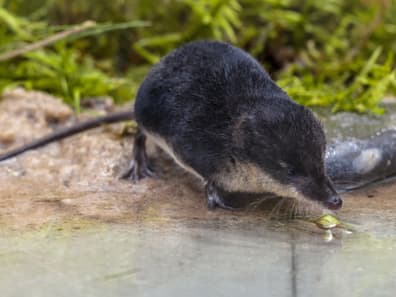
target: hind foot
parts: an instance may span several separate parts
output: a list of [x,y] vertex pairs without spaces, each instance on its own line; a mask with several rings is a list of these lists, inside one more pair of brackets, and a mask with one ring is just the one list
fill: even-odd
[[152,168],[148,161],[142,161],[132,160],[128,170],[121,176],[121,178],[130,180],[134,183],[144,178],[156,178],[158,177],[156,173]]
[[224,199],[221,195],[219,189],[215,186],[213,182],[208,182],[206,186],[207,205],[209,209],[213,210],[218,207],[221,208],[229,210],[233,210],[236,209],[232,207],[227,205],[224,201]]
[[146,137],[142,131],[139,128],[135,136],[133,151],[133,160],[132,160],[129,168],[122,176],[123,179],[130,179],[134,184],[141,179],[148,177],[156,179],[157,175],[150,163],[146,151],[146,147],[145,143],[146,141]]

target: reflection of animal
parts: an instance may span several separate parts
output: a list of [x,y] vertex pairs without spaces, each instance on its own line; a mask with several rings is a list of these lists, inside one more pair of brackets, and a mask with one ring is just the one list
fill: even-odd
[[[153,68],[140,87],[135,104],[135,115],[139,128],[135,138],[133,158],[128,175],[133,181],[156,175],[148,160],[145,148],[146,137],[152,139],[158,146],[171,155],[180,166],[206,182],[206,193],[209,208],[219,207],[230,208],[221,193],[263,193],[270,192],[283,196],[320,202],[328,208],[337,209],[343,204],[326,174],[324,166],[325,136],[321,126],[310,111],[294,102],[274,83],[262,67],[253,58],[243,51],[225,43],[200,41],[189,43],[177,49],[165,57]],[[133,112],[120,114],[114,121],[124,120],[132,116]]]

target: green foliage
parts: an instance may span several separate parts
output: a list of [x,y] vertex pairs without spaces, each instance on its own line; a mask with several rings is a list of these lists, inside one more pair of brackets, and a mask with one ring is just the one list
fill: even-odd
[[[77,108],[80,100],[86,97],[110,94],[121,100],[132,97],[148,69],[166,53],[185,42],[201,38],[225,40],[245,49],[262,62],[278,82],[296,100],[307,105],[331,106],[334,111],[347,110],[361,112],[381,113],[380,102],[385,95],[396,93],[395,63],[393,54],[396,50],[396,4],[394,0],[329,0],[325,1],[305,0],[139,0],[132,1],[118,0],[109,1],[46,0],[0,0],[0,54],[20,48],[69,28],[73,24],[79,24],[92,19],[100,24],[63,39],[60,44],[55,43],[7,62],[0,63],[0,89],[12,85],[43,89],[61,96]],[[128,79],[112,79],[120,74]]]
[[[134,45],[134,49],[149,62],[153,64],[159,61],[161,55],[181,44],[188,41],[201,38],[212,38],[220,40],[228,40],[234,43],[238,42],[235,29],[241,26],[241,22],[239,18],[241,7],[237,0],[203,0],[199,1],[191,0],[184,0],[184,9],[180,9],[180,14],[188,14],[188,21],[184,30],[180,31],[178,26],[173,33],[168,31],[160,35],[149,35],[138,40]],[[152,48],[156,51],[160,50],[157,55],[148,49]],[[178,1],[172,1],[176,5]]]
[[[109,95],[119,101],[123,101],[132,99],[137,89],[137,85],[124,79],[112,78],[96,67],[91,56],[87,55],[80,55],[79,51],[66,46],[65,41],[72,41],[84,37],[96,35],[111,31],[148,25],[143,22],[131,22],[115,24],[103,24],[97,25],[92,22],[84,24],[72,34],[61,36],[60,41],[49,49],[44,49],[39,45],[35,51],[23,51],[26,45],[23,41],[34,41],[37,36],[44,37],[44,23],[29,22],[25,19],[19,18],[0,8],[0,20],[7,25],[1,32],[2,40],[9,41],[1,48],[4,53],[0,57],[0,61],[6,61],[16,58],[12,55],[21,49],[20,57],[11,63],[0,63],[0,91],[7,87],[22,86],[28,89],[40,89],[64,98],[65,102],[73,105],[76,110],[80,109],[81,98]],[[58,27],[54,26],[48,30],[52,33],[70,28],[66,26]],[[42,40],[35,44],[42,44]]]
[[301,103],[310,106],[325,106],[329,105],[333,106],[333,111],[338,111],[342,110],[358,112],[371,112],[379,114],[383,113],[383,109],[379,105],[381,101],[396,81],[396,70],[393,69],[393,54],[389,52],[388,59],[383,63],[378,62],[381,51],[381,48],[377,48],[372,54],[368,61],[358,60],[353,63],[338,65],[334,68],[329,68],[325,67],[315,76],[311,73],[302,71],[301,75],[294,75],[301,71],[291,66],[288,71],[282,74],[282,78],[278,81],[279,85],[287,90],[290,95]]
[[56,46],[54,51],[43,50],[39,50],[25,54],[23,60],[13,65],[8,65],[8,67],[0,67],[0,77],[6,77],[6,79],[0,81],[3,86],[22,86],[28,89],[39,89],[63,97],[67,103],[72,104],[77,111],[80,107],[81,96],[90,97],[109,95],[115,98],[129,100],[136,90],[136,85],[131,84],[127,84],[125,80],[112,78],[109,77],[101,71],[93,66],[93,61],[87,56],[81,59],[77,56],[77,52],[72,49],[66,48],[62,42]]
[[396,6],[389,1],[366,3],[355,1],[348,2],[335,0],[320,4],[313,0],[310,4],[325,5],[321,9],[312,7],[313,11],[318,11],[319,18],[303,24],[303,32],[309,32],[306,36],[307,40],[304,48],[299,49],[298,59],[294,63],[284,67],[280,73],[279,82],[292,96],[302,103],[308,105],[331,105],[334,111],[345,110],[361,112],[383,113],[379,105],[384,96],[392,91],[396,81],[393,54],[396,47],[393,20],[396,13]]

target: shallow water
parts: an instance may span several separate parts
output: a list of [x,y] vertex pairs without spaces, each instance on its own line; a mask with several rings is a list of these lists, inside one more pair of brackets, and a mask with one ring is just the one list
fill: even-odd
[[35,296],[39,297],[66,296],[280,296],[393,296],[396,291],[396,236],[389,234],[379,237],[364,233],[356,233],[343,236],[327,243],[322,234],[309,232],[286,225],[274,227],[275,223],[227,227],[211,222],[199,224],[165,226],[153,225],[139,226],[135,225],[97,224],[90,226],[75,222],[65,227],[50,225],[35,231],[2,235],[0,242],[0,280],[1,296]]

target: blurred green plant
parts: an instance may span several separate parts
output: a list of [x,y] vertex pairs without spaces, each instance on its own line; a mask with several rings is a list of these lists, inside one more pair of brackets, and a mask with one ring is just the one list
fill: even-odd
[[[0,0],[0,54],[41,40],[68,28],[73,24],[80,24],[90,19],[113,31],[106,35],[104,27],[91,31],[83,31],[64,40],[23,56],[0,64],[0,68],[27,69],[26,63],[32,63],[30,77],[42,73],[40,80],[26,79],[23,85],[43,89],[61,95],[77,108],[81,99],[88,96],[96,96],[100,93],[112,94],[122,85],[121,81],[128,82],[129,86],[124,87],[123,97],[127,92],[132,97],[148,69],[169,51],[187,41],[203,38],[225,40],[245,49],[262,62],[277,81],[296,100],[305,105],[331,106],[334,111],[347,110],[351,111],[381,113],[380,101],[388,94],[396,94],[395,62],[393,54],[396,50],[396,4],[394,0],[329,0],[325,1],[305,0],[139,0],[132,1],[118,0],[110,1],[44,0]],[[13,71],[0,71],[0,88],[21,83]],[[151,24],[130,26],[134,30],[120,30],[123,25],[130,24],[132,20],[143,20]],[[121,74],[127,78],[122,80],[110,78]],[[42,62],[46,58],[51,58],[53,62]],[[44,65],[52,71],[40,69]],[[68,63],[69,67],[64,67],[61,63]],[[55,62],[56,67],[47,65]],[[42,60],[36,60],[41,53]]]
[[[29,22],[25,19],[17,17],[0,7],[0,21],[6,24],[1,33],[2,40],[7,40],[0,48],[0,91],[17,86],[22,86],[27,89],[34,89],[43,90],[61,97],[79,112],[82,98],[101,96],[111,96],[118,102],[132,99],[137,89],[137,84],[125,79],[111,77],[97,67],[90,55],[82,55],[74,47],[68,47],[67,43],[83,37],[99,35],[109,31],[139,27],[148,25],[148,23],[138,21],[113,24],[96,24],[92,22],[86,22],[81,25],[72,27],[68,26],[54,26],[46,30],[53,34],[40,40],[34,39],[45,36],[42,31],[46,28],[43,23]],[[50,49],[44,48],[53,45]]]
[[[134,45],[134,50],[148,61],[153,64],[159,61],[161,54],[172,49],[181,43],[201,38],[212,38],[220,40],[227,40],[233,43],[237,43],[237,38],[235,29],[241,27],[241,22],[239,18],[241,7],[237,0],[203,0],[199,1],[193,0],[183,0],[184,3],[189,12],[187,25],[183,31],[177,31],[155,36],[144,37],[138,40]],[[156,49],[161,48],[166,49],[158,54],[154,54],[146,48],[152,48]]]
[[281,75],[281,79],[278,80],[279,85],[287,90],[290,96],[296,98],[302,103],[309,106],[332,106],[334,111],[352,111],[361,113],[370,111],[376,114],[381,114],[385,111],[380,106],[381,101],[390,90],[392,86],[396,81],[396,72],[393,65],[393,53],[389,53],[387,60],[383,63],[378,62],[382,50],[379,46],[372,54],[367,61],[360,59],[352,63],[339,65],[333,68],[328,68],[324,67],[316,76],[309,72],[291,67]]
[[93,66],[93,60],[86,56],[81,62],[77,56],[77,52],[72,49],[67,48],[63,43],[57,44],[54,51],[42,50],[26,53],[22,61],[14,65],[8,65],[8,67],[0,67],[0,77],[5,77],[5,79],[0,79],[0,88],[16,86],[22,86],[28,89],[34,89],[43,90],[55,95],[60,96],[77,110],[80,110],[81,97],[91,97],[108,95],[121,100],[129,100],[138,86],[128,83],[122,79],[111,78],[101,71]]

